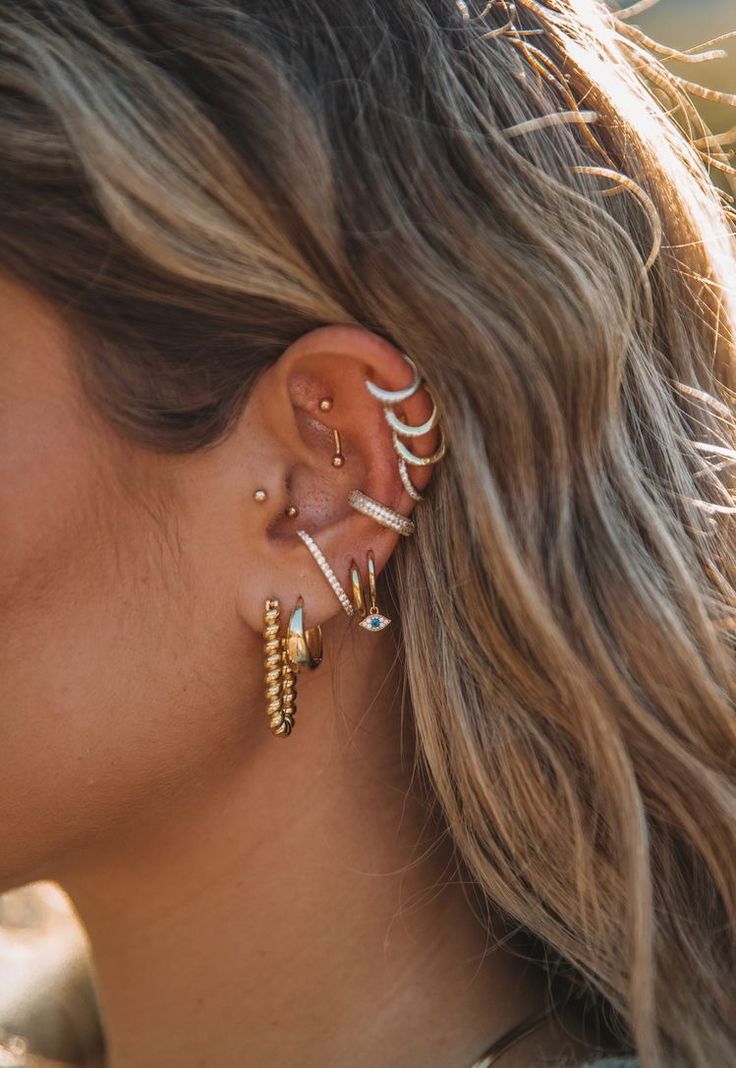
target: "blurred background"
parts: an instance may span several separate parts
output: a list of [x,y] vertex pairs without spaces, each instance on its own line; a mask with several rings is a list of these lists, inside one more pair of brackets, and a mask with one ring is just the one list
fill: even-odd
[[[82,1048],[95,1028],[87,1008],[93,1003],[87,941],[65,894],[53,883],[38,883],[0,895],[0,1049],[11,1033],[32,1034],[39,1054],[47,1045],[59,1054],[58,1033],[68,1035],[64,1057],[82,1064],[87,1051]],[[655,5],[636,14],[631,22],[660,43],[686,50],[736,29],[736,0],[660,0]],[[736,38],[723,43],[729,58],[698,64],[666,63],[674,73],[717,90],[736,94]],[[733,130],[736,141],[736,108],[705,100],[693,98],[710,130],[720,134]],[[727,188],[723,175],[712,174],[723,188]],[[617,7],[642,7],[623,1]]]
[[[736,30],[736,0],[660,0],[653,7],[632,19],[632,23],[661,43],[683,50],[720,35]],[[697,65],[668,62],[667,66],[677,74],[715,89],[736,94],[736,38],[723,42],[722,46],[729,54],[728,58]],[[720,133],[736,127],[736,109],[699,99],[697,104],[706,123],[713,130]],[[623,9],[633,5],[621,2],[618,7]]]

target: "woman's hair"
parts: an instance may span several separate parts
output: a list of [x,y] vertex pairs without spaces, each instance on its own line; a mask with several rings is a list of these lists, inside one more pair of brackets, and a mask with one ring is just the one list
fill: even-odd
[[302,333],[329,322],[361,323],[413,357],[442,407],[449,453],[436,468],[412,539],[402,539],[385,572],[401,612],[402,654],[417,737],[417,761],[480,901],[525,933],[552,974],[582,994],[646,1068],[718,1068],[736,1062],[736,716],[734,706],[735,549],[729,469],[735,461],[736,267],[726,194],[718,194],[703,159],[733,179],[722,144],[700,125],[690,97],[701,90],[663,67],[668,52],[595,0],[495,1],[398,0],[0,0],[0,268],[50,301],[68,325],[83,389],[122,434],[153,449],[184,452],[214,445],[229,432],[257,375]]

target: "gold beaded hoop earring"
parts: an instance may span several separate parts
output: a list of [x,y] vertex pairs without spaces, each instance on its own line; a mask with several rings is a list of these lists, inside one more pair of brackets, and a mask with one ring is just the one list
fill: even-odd
[[322,661],[322,634],[319,625],[304,629],[304,599],[299,596],[290,618],[285,636],[279,636],[280,606],[278,599],[267,599],[264,608],[264,655],[266,710],[271,731],[276,736],[288,736],[293,730],[296,711],[296,676],[302,666],[313,671]]

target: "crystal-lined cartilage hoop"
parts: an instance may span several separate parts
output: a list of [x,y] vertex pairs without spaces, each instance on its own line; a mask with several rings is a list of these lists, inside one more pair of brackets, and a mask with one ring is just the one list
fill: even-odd
[[360,622],[360,626],[369,631],[376,632],[383,630],[391,623],[391,619],[380,613],[377,602],[377,588],[375,566],[375,560],[373,550],[369,549],[367,555],[367,561],[370,604],[366,615]]
[[413,360],[407,354],[401,353],[404,359],[412,369],[413,377],[411,384],[407,387],[396,390],[390,390],[379,387],[369,379],[365,379],[365,383],[366,387],[373,397],[388,405],[397,404],[409,398],[415,393],[419,386],[421,381],[421,377],[417,367]]
[[289,621],[286,638],[286,650],[293,669],[296,673],[303,667],[312,670],[319,666],[322,660],[322,636],[321,627],[317,625],[304,629],[304,599],[299,596]]
[[438,404],[432,396],[432,412],[428,419],[416,426],[405,423],[391,410],[393,406],[398,404],[412,396],[422,383],[422,377],[414,361],[405,352],[402,356],[413,371],[412,383],[403,389],[395,390],[382,389],[366,378],[365,384],[371,395],[382,401],[384,408],[384,416],[391,429],[393,446],[398,458],[399,474],[405,490],[413,500],[420,501],[424,499],[411,480],[407,465],[426,466],[438,462],[445,454],[447,448],[445,438],[442,434],[440,447],[428,457],[417,456],[401,441],[399,437],[419,437],[433,429],[439,422]]
[[398,434],[404,437],[419,437],[427,433],[433,429],[439,421],[439,410],[437,405],[433,398],[433,409],[429,418],[423,423],[419,425],[412,425],[402,422],[391,408],[387,406],[384,407],[384,413],[386,420],[391,428]]
[[305,530],[298,530],[297,533],[311,553],[330,585],[347,615],[352,617],[354,613],[353,606],[340,582],[313,538]]
[[444,437],[442,437],[441,443],[435,452],[428,456],[418,456],[411,452],[403,442],[394,434],[393,442],[395,450],[400,458],[408,464],[415,466],[427,466],[436,463],[444,457],[446,450],[446,443]]
[[[423,501],[423,497],[412,483],[410,478],[406,462],[401,456],[398,456],[398,464],[400,476],[403,485],[410,497],[416,501]],[[394,449],[398,437],[394,431],[393,435]]]
[[409,536],[415,531],[415,523],[407,517],[365,494],[361,490],[353,489],[348,493],[348,503],[359,512],[368,516],[384,526],[404,536]]

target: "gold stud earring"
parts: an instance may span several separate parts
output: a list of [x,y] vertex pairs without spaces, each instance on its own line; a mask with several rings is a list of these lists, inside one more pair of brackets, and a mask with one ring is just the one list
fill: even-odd
[[260,503],[264,502],[268,498],[268,494],[266,490],[262,488],[259,488],[254,491],[253,496],[254,500]]
[[337,430],[333,430],[333,434],[335,441],[335,453],[332,458],[332,465],[335,467],[342,467],[345,462],[345,458],[341,450],[341,442],[339,433]]
[[285,510],[285,515],[290,518],[293,518],[299,515],[299,510],[297,506],[290,504]]
[[324,412],[330,411],[333,406],[333,402],[332,398],[324,398],[319,401],[319,409]]
[[380,612],[377,602],[377,589],[374,554],[372,549],[368,549],[367,560],[370,604],[366,615],[358,625],[370,631],[376,632],[384,630],[392,621]]

